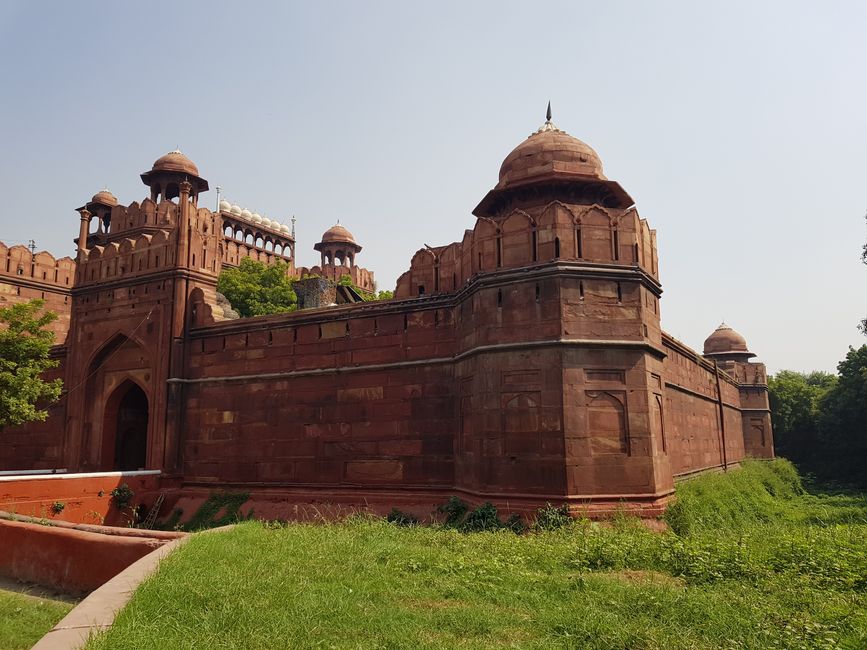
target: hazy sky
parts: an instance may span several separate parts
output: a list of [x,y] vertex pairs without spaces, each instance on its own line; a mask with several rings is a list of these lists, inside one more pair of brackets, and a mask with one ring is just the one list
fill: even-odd
[[[419,247],[456,241],[475,223],[470,211],[495,183],[502,158],[542,122],[550,98],[556,125],[598,150],[608,177],[620,181],[659,236],[663,328],[696,349],[723,318],[741,332],[769,369],[832,370],[850,346],[867,342],[855,328],[867,310],[867,267],[859,263],[867,206],[867,2],[503,2],[81,2],[0,1],[0,175],[5,202],[0,238],[10,244],[31,239],[57,255],[72,254],[79,221],[74,209],[106,185],[126,204],[147,193],[138,176],[158,157],[178,145],[229,200],[284,222],[297,215],[298,264],[318,263],[312,245],[339,218],[365,247],[357,261],[375,272],[380,288],[391,288]],[[213,208],[214,191],[202,199]]]

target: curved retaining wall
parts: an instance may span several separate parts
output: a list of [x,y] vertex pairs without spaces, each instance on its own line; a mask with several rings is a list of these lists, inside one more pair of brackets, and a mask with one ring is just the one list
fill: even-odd
[[134,530],[130,536],[125,529],[109,528],[96,532],[101,527],[86,527],[90,530],[82,530],[75,526],[58,526],[0,518],[0,575],[73,593],[93,591],[145,555],[182,535],[169,533],[156,533],[152,536],[140,536],[144,531]]

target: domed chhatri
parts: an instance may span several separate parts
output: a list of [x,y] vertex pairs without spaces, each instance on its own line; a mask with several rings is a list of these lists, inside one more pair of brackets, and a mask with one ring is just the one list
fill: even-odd
[[[187,179],[193,186],[193,195],[209,190],[208,182],[199,175],[198,167],[185,155],[180,150],[175,149],[157,159],[150,170],[141,174],[141,178],[144,183],[152,188],[152,199],[156,200],[161,194],[165,194],[169,198],[173,198],[176,193],[174,186],[181,180]],[[169,192],[172,196],[166,194],[167,187]]]
[[749,351],[745,338],[725,323],[723,322],[719,326],[704,342],[703,355],[712,358],[736,358],[745,359],[757,356]]
[[196,165],[185,155],[180,150],[176,149],[158,158],[154,163],[151,171],[158,171],[181,172],[189,174],[193,176],[199,176],[199,171]]
[[356,244],[354,237],[347,229],[338,223],[327,230],[326,230],[321,239],[321,243],[343,243]]
[[527,186],[569,186],[573,195],[579,193],[585,195],[587,203],[597,203],[608,207],[627,208],[635,202],[618,183],[604,177],[601,159],[593,148],[557,127],[551,119],[551,109],[549,103],[545,122],[506,156],[500,168],[498,182],[473,211],[477,217],[495,217],[499,208]]
[[104,189],[92,196],[90,203],[113,207],[118,205],[118,200],[108,189]]

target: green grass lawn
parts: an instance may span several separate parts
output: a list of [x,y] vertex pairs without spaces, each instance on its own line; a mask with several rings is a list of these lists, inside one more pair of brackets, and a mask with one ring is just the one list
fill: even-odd
[[603,526],[582,520],[557,529],[516,534],[507,530],[468,533],[440,526],[402,527],[380,520],[358,519],[331,525],[242,523],[229,532],[197,536],[164,562],[156,575],[145,582],[108,632],[91,641],[87,648],[479,648],[502,647],[537,648],[867,648],[867,496],[803,494],[797,474],[786,461],[747,463],[742,470],[695,479],[679,487],[680,501],[667,515],[673,531],[657,534],[625,516]]
[[0,584],[0,648],[7,650],[28,649],[69,612],[74,603],[45,598],[5,589]]

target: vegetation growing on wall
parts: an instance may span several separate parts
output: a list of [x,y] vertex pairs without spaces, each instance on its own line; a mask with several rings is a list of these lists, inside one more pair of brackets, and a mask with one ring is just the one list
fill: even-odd
[[297,308],[297,298],[288,274],[288,266],[285,262],[277,261],[269,265],[247,258],[242,258],[238,268],[226,268],[222,271],[218,280],[217,291],[223,294],[243,318],[292,311]]
[[374,292],[367,292],[355,285],[350,275],[344,273],[336,284],[343,286],[350,286],[361,296],[364,301],[370,301],[389,300],[394,298],[394,291],[384,290],[376,291],[374,286]]
[[0,429],[5,426],[45,420],[47,416],[46,405],[58,399],[62,388],[62,380],[45,381],[42,376],[44,372],[57,366],[57,362],[49,358],[49,351],[54,342],[54,333],[46,327],[56,319],[56,313],[43,310],[44,300],[32,300],[0,308]]

